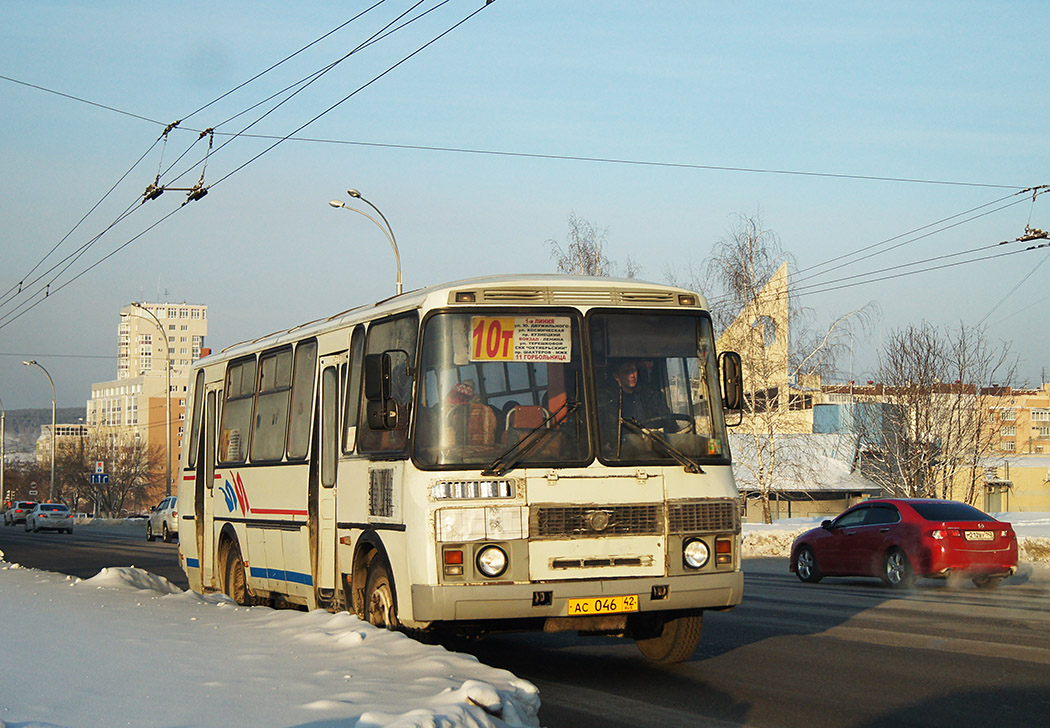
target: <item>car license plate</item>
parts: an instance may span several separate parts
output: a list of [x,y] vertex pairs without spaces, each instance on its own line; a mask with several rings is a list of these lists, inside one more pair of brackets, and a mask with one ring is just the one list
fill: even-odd
[[568,599],[567,613],[570,616],[580,616],[629,612],[637,612],[639,607],[639,599],[637,595],[626,595],[622,596],[602,597],[594,597],[583,599]]
[[995,535],[993,531],[966,531],[965,536],[966,540],[978,541],[993,540]]

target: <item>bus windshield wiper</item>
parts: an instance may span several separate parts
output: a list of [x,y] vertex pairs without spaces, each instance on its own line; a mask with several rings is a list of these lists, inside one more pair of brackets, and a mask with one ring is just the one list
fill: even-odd
[[658,433],[642,425],[636,419],[620,417],[620,424],[641,435],[648,441],[657,446],[684,467],[686,472],[704,474],[705,472],[697,462],[671,444]]
[[556,427],[547,426],[564,412],[566,420],[580,407],[581,401],[566,401],[560,408],[546,417],[541,423],[532,429],[520,440],[494,460],[486,469],[480,473],[484,476],[501,476],[513,469],[523,458],[551,434],[556,431]]

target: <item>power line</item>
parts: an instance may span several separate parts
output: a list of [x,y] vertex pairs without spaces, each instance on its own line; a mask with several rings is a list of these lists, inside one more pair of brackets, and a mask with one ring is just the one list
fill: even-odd
[[117,359],[118,357],[114,355],[98,355],[76,354],[27,353],[9,352],[0,352],[0,356],[8,357],[36,359],[42,360],[62,358],[67,359]]
[[[59,240],[18,283],[12,286],[0,299],[0,309],[13,297],[21,293],[26,285],[25,280],[57,250],[69,237],[109,196],[116,188],[152,150],[162,140],[167,141],[168,132],[177,127],[181,120],[166,125],[162,122],[137,114],[44,87],[39,85],[0,75],[4,80],[135,118],[164,126],[165,131],[146,151],[117,181],[103,197],[90,208],[76,225]],[[184,117],[189,118],[254,81],[353,22],[380,5],[387,0],[379,0],[372,5],[338,26],[220,96]],[[128,209],[86,246],[76,251],[74,261],[105,233],[126,216]],[[68,256],[43,275],[46,275],[70,258]],[[42,275],[27,285],[31,286],[43,277]]]
[[[465,23],[486,7],[481,6],[388,68],[340,100],[295,129],[292,134],[297,133],[347,101],[362,90],[368,87],[394,70]],[[24,308],[20,311],[9,313],[0,323],[0,330],[37,306],[51,294],[64,288],[141,237],[177,212],[183,208],[179,207],[171,211],[139,233],[52,291],[50,282],[45,290],[44,298],[39,298],[28,305],[23,304]],[[291,135],[279,139],[270,146],[229,172],[210,186],[213,187],[246,167],[270,151]],[[78,251],[77,258],[99,239],[101,235],[130,213],[126,213]],[[373,39],[421,3],[416,4],[389,23],[380,31],[372,36]],[[419,16],[420,17],[445,4],[451,0],[445,0]],[[199,196],[191,199],[198,199],[206,194],[207,188],[201,188]],[[409,21],[400,27],[404,27],[418,19],[418,17]],[[69,269],[68,265],[59,275]],[[57,282],[57,278],[51,282]]]
[[[341,139],[273,135],[215,131],[215,136],[236,136],[256,139],[408,150],[560,161],[582,162],[662,168],[794,176],[948,186],[1019,190],[1028,186],[1023,184],[1004,184],[923,178],[829,172],[680,162],[671,162],[613,157],[579,155],[417,144],[407,144]],[[104,108],[110,107],[5,76],[0,76],[3,79]],[[110,109],[116,112],[142,119],[163,127],[167,124],[118,109]],[[180,130],[199,133],[207,130],[180,126]],[[225,97],[231,90],[211,103]],[[294,84],[276,95],[290,89]]]

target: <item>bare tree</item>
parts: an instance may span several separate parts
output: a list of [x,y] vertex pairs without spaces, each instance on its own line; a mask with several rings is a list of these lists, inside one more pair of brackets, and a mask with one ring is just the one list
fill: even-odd
[[880,399],[887,404],[878,418],[866,417],[859,423],[871,448],[866,474],[891,494],[910,497],[939,497],[976,503],[983,478],[982,460],[992,453],[999,436],[998,426],[991,417],[991,406],[995,399],[994,381],[1010,381],[1016,373],[1016,362],[1007,343],[992,344],[983,328],[960,324],[956,330],[940,330],[925,321],[891,333],[880,355],[878,377],[884,388]]
[[852,331],[867,324],[875,312],[873,305],[840,315],[823,330],[810,325],[808,313],[799,307],[790,292],[788,272],[791,256],[784,251],[776,233],[766,228],[759,216],[736,215],[735,227],[714,246],[711,257],[703,267],[691,266],[677,274],[668,272],[670,281],[706,293],[717,331],[721,332],[718,348],[737,350],[744,362],[746,410],[739,430],[747,436],[747,457],[738,461],[761,504],[763,521],[771,522],[770,498],[780,481],[797,478],[806,465],[803,457],[782,458],[785,437],[811,431],[811,420],[807,411],[812,409],[814,392],[819,391],[821,378],[835,372],[837,356],[846,348]]
[[574,212],[569,215],[569,231],[564,249],[555,239],[546,240],[559,272],[598,277],[613,277],[621,274],[627,278],[634,278],[640,271],[640,266],[629,257],[622,266],[611,260],[605,250],[607,239],[607,229],[598,230],[590,222],[578,217]]
[[[108,427],[99,427],[90,431],[77,443],[70,443],[58,450],[56,461],[56,490],[73,509],[84,503],[91,503],[96,514],[118,516],[126,509],[142,509],[151,498],[154,490],[161,488],[164,481],[164,465],[161,448],[157,446],[149,447],[141,438],[117,432]],[[91,483],[96,462],[102,462],[108,483]]]

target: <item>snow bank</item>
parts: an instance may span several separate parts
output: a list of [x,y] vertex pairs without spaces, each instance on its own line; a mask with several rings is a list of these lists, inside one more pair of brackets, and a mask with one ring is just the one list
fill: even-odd
[[86,581],[0,562],[0,612],[4,622],[5,647],[0,653],[0,726],[107,728],[116,725],[194,726],[246,725],[265,726],[346,725],[364,728],[397,727],[536,728],[540,703],[536,687],[506,671],[485,666],[473,657],[422,644],[403,635],[374,628],[351,614],[240,607],[224,596],[185,592],[163,578],[132,567],[108,568]]

